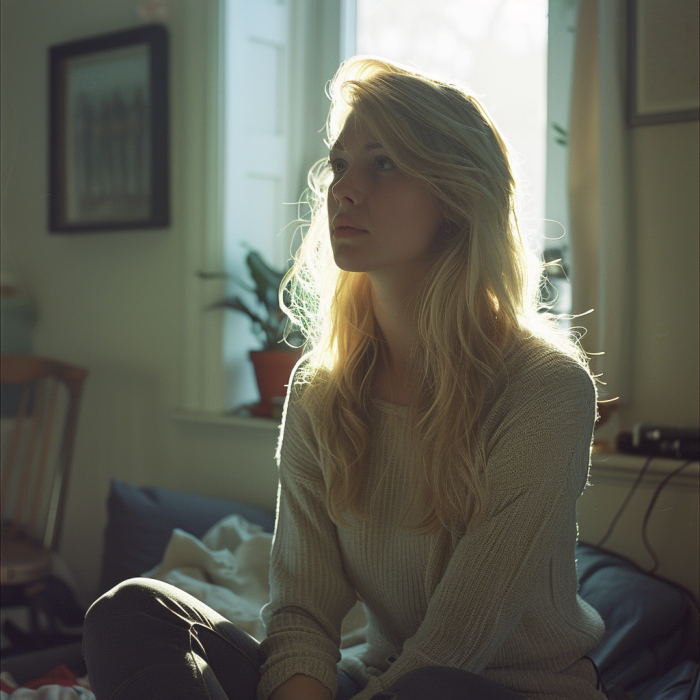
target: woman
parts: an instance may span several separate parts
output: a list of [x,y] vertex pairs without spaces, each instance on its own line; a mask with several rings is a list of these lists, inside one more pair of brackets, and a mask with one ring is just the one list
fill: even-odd
[[[188,697],[331,700],[395,698],[599,700],[607,696],[594,663],[585,655],[604,635],[602,619],[576,594],[576,502],[586,483],[597,395],[582,352],[536,307],[540,270],[521,240],[514,211],[514,182],[504,143],[482,107],[463,90],[382,60],[356,57],[342,64],[330,87],[329,162],[312,170],[312,221],[285,285],[291,283],[291,318],[306,327],[310,348],[292,375],[279,446],[280,490],[270,575],[272,601],[262,610],[268,636],[260,645],[202,604],[164,584],[139,579],[122,584],[99,600],[87,614],[85,650],[90,677],[99,698],[145,697],[168,682],[167,697]],[[340,660],[341,621],[359,598],[368,623]]]

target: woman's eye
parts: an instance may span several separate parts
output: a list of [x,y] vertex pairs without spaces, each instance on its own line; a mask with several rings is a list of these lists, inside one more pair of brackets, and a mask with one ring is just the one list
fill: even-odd
[[[331,159],[329,158],[326,165],[334,175],[341,175],[346,172],[348,165],[344,160],[339,158]],[[375,161],[375,167],[381,171],[388,171],[396,168],[392,160],[385,156],[380,156]]]
[[331,170],[335,174],[342,173],[345,165],[344,161],[339,159],[335,159],[331,160],[329,158],[328,164]]

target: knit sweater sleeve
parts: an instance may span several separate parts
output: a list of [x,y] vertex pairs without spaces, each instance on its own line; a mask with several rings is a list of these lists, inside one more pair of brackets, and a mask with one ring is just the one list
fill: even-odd
[[430,597],[425,617],[414,636],[405,641],[402,651],[386,672],[369,680],[369,685],[352,700],[366,700],[379,691],[387,689],[404,674],[414,669],[429,666],[450,666],[481,674],[518,621],[532,598],[538,594],[533,585],[539,568],[545,566],[566,526],[587,478],[592,433],[595,416],[595,388],[586,371],[571,363],[560,365],[556,364],[532,376],[522,376],[513,381],[500,400],[497,421],[486,444],[487,468],[492,490],[490,505],[483,523],[460,538]]
[[265,660],[261,668],[261,679],[258,686],[258,700],[266,700],[275,689],[295,674],[300,673],[316,678],[335,695],[337,688],[337,663],[339,659],[340,629],[344,616],[356,601],[355,590],[345,576],[338,544],[335,524],[330,520],[325,507],[325,485],[320,466],[319,451],[308,416],[297,404],[298,392],[293,386],[289,391],[284,413],[277,456],[280,473],[276,524],[270,563],[270,603],[263,608],[262,617],[268,634],[261,647]]

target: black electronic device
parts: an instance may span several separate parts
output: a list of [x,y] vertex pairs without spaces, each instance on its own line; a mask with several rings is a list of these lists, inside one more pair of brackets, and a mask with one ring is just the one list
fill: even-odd
[[686,428],[639,423],[634,426],[633,432],[622,432],[617,436],[616,445],[618,451],[628,453],[654,457],[697,460],[700,454],[700,431],[696,428]]

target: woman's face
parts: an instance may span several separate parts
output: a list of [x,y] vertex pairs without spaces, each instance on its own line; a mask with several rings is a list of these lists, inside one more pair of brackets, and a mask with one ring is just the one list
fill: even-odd
[[332,248],[336,264],[343,270],[358,272],[392,271],[412,279],[424,272],[431,258],[432,245],[445,222],[439,201],[420,181],[399,170],[380,143],[361,123],[354,120],[351,115],[330,153],[330,161],[333,177],[328,196],[328,214]]

